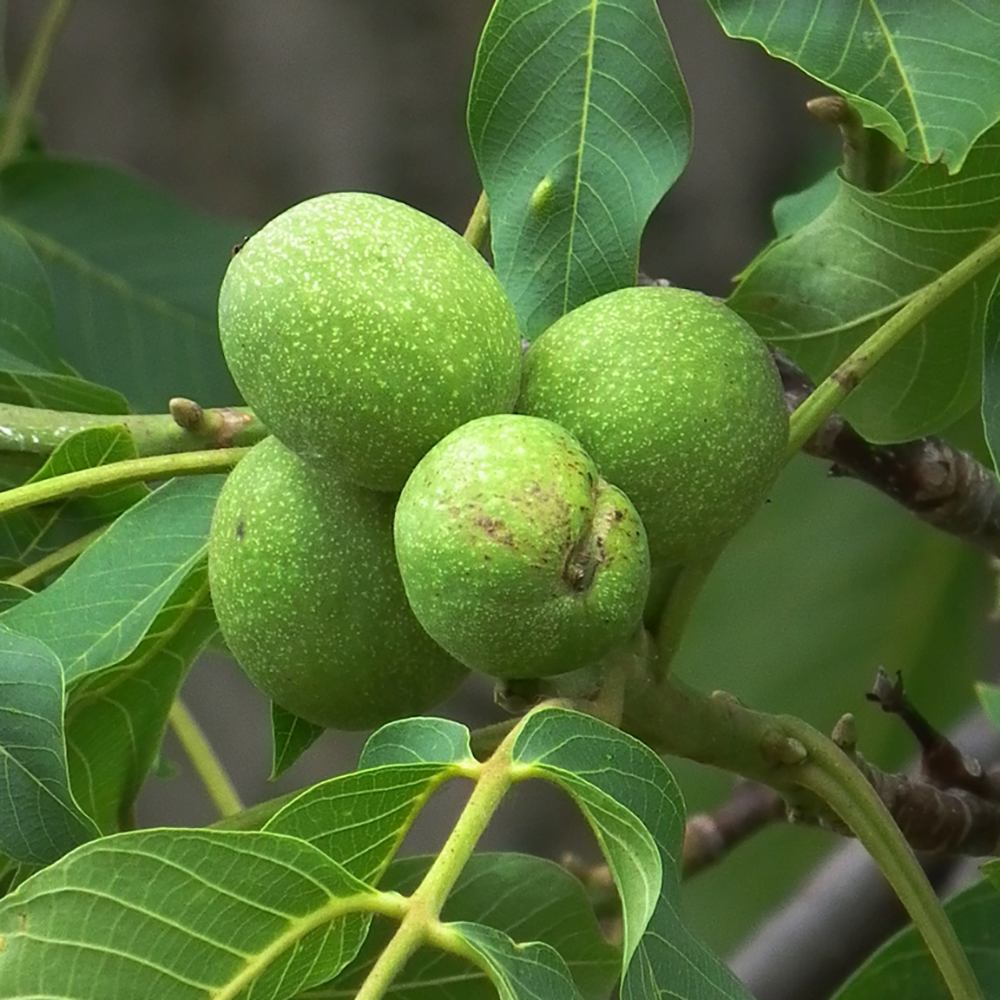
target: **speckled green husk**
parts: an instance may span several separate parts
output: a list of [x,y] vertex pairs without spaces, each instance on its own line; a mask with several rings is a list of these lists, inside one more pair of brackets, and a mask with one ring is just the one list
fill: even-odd
[[641,514],[654,560],[685,562],[705,554],[740,527],[765,498],[782,465],[789,427],[779,376],[766,347],[747,323],[722,303],[696,292],[675,288],[637,287],[613,292],[581,306],[554,323],[527,351],[519,411],[556,421],[577,436],[605,476],[623,489]]
[[220,495],[212,523],[209,547],[209,569],[212,598],[224,638],[252,682],[279,705],[316,724],[341,729],[364,729],[427,710],[449,694],[467,672],[427,637],[407,605],[395,559],[392,540],[393,497],[359,488],[303,462],[272,437],[256,445],[230,475]]
[[302,202],[271,221],[244,245],[228,267],[219,298],[220,335],[227,363],[244,397],[272,433],[300,456],[328,463],[359,485],[397,492],[423,454],[450,430],[479,415],[511,411],[517,396],[520,373],[520,336],[513,310],[491,269],[465,241],[443,224],[403,204],[369,193],[334,193]]
[[565,672],[595,661],[630,635],[640,619],[649,582],[649,558],[644,528],[629,500],[600,477],[594,464],[571,435],[553,423],[524,416],[506,415],[477,419],[451,433],[426,455],[411,475],[400,497],[395,520],[396,550],[408,600],[428,633],[457,659],[471,667],[499,677],[537,677]]

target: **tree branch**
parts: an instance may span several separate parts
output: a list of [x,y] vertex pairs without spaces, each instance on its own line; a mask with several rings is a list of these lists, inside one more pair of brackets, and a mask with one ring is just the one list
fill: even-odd
[[683,875],[689,877],[719,861],[752,835],[772,823],[785,818],[786,806],[781,796],[768,786],[748,781],[740,781],[735,786],[729,798],[713,812],[694,814],[688,818],[685,828],[683,847]]
[[[939,437],[931,436],[897,444],[875,445],[868,442],[839,414],[832,413],[806,443],[803,450],[813,456],[832,463],[831,475],[855,478],[880,491],[930,525],[1000,557],[1000,486],[995,475],[968,453],[957,449]],[[813,385],[804,372],[787,357],[775,350],[774,355],[782,380],[789,409],[794,411],[812,391]]]
[[123,426],[132,433],[139,456],[159,455],[214,448],[251,445],[265,436],[267,431],[249,409],[233,407],[203,408],[191,400],[178,397],[170,401],[168,414],[99,414],[68,412],[0,403],[0,451],[46,455],[75,433],[92,428]]

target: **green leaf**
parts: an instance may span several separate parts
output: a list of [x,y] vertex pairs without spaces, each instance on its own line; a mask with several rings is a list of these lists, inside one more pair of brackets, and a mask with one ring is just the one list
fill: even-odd
[[[59,443],[40,468],[27,482],[35,482],[107,464],[137,458],[138,454],[131,432],[124,425],[89,428],[76,432]],[[148,495],[150,490],[143,483],[132,483],[124,485],[112,485],[75,496],[72,501],[79,513],[98,521],[116,517]]]
[[15,358],[43,369],[57,362],[58,356],[54,333],[54,309],[51,292],[45,272],[37,258],[23,237],[7,223],[0,223],[0,362]]
[[663,762],[646,745],[591,717],[559,709],[540,711],[526,721],[513,748],[513,760],[528,765],[528,773],[555,782],[573,797],[594,829],[622,899],[624,931],[623,953],[626,967],[621,996],[627,1000],[640,1000],[661,995],[693,1000],[749,997],[722,962],[689,932],[679,912],[679,869],[685,813],[681,791]]
[[354,956],[363,939],[369,919],[365,914],[343,915],[344,899],[362,897],[371,891],[314,848],[290,838],[259,832],[161,830],[128,832],[87,844],[28,880],[0,904],[0,998],[40,995],[107,1000],[133,1000],[138,997],[202,1000],[207,996],[280,1000],[332,977]]
[[500,1000],[529,1000],[534,997],[549,1000],[580,1000],[581,995],[576,988],[571,975],[559,953],[546,944],[538,942],[519,944],[503,932],[479,923],[457,922],[445,925],[445,929],[457,934],[476,958],[495,987]]
[[526,336],[533,337],[562,314],[593,297],[635,283],[640,236],[651,210],[681,173],[690,152],[691,118],[687,95],[655,0],[641,0],[625,5],[613,0],[497,0],[482,34],[471,84],[468,112],[469,137],[490,208],[492,247],[498,276],[512,300]]
[[12,629],[46,640],[62,663],[68,683],[126,658],[137,646],[164,605],[193,568],[204,560],[209,524],[223,476],[171,480],[131,508],[51,586],[5,612],[0,621]]
[[[618,976],[621,961],[617,950],[603,938],[586,894],[580,882],[555,863],[525,854],[475,854],[469,861],[443,907],[441,918],[446,921],[477,921],[520,941],[541,941],[559,953],[584,1000],[607,1000]],[[387,990],[387,997],[404,997],[408,1000],[495,1000],[496,991],[481,970],[449,953],[424,948],[407,963],[404,974]],[[338,1000],[353,997],[396,927],[381,920],[375,923],[355,961],[333,982],[306,993],[309,1000]],[[408,895],[419,885],[433,857],[414,857],[394,861],[379,884],[382,889]]]
[[[881,193],[864,192],[839,179],[835,199],[812,222],[766,249],[745,271],[729,302],[765,337],[792,355],[815,380],[825,377],[845,356],[919,291],[982,244],[1000,224],[1000,200],[995,179],[1000,170],[1000,128],[993,129],[973,148],[960,175],[949,177],[942,166],[914,166],[892,189]],[[948,298],[905,338],[848,399],[844,410],[865,437],[877,441],[898,441],[939,431],[954,422],[977,403],[981,387],[982,340],[987,300],[1000,269],[995,264]]]
[[430,763],[447,765],[469,763],[474,760],[469,741],[469,731],[464,725],[450,720],[427,717],[417,717],[388,723],[373,733],[365,743],[359,761],[359,769],[372,768],[386,765],[414,763]]
[[[147,495],[149,489],[140,483],[123,486],[109,486],[56,503],[43,505],[0,517],[0,555],[20,567],[62,546],[115,517]],[[85,429],[70,436],[60,443],[27,482],[33,482],[113,462],[135,458],[137,453],[133,438],[124,426]]]
[[[834,996],[834,1000],[883,1000],[887,997],[897,1000],[950,1000],[951,995],[944,985],[935,965],[912,925],[898,933],[866,960]],[[997,936],[997,928],[1000,924],[1000,897],[991,885],[981,882],[957,895],[945,905],[945,910],[988,998],[1000,994],[1000,941]]]
[[69,361],[87,376],[103,379],[126,395],[136,409],[158,411],[171,396],[182,395],[209,401],[216,406],[238,400],[223,360],[216,331],[216,296],[233,244],[246,235],[246,229],[204,218],[127,175],[100,166],[43,159],[26,159],[13,164],[0,174],[0,216],[19,231],[44,264],[54,292],[58,342]]
[[[594,831],[621,896],[624,932],[623,948],[626,965],[635,951],[656,905],[663,878],[663,868],[659,850],[650,830],[627,806],[628,795],[621,795],[619,784],[605,780],[609,774],[619,781],[625,778],[624,769],[632,755],[631,739],[613,728],[581,714],[553,708],[534,714],[521,727],[512,750],[512,763],[526,767],[523,776],[541,778],[557,784],[574,799]],[[677,791],[662,764],[663,779],[646,791],[663,799]],[[666,806],[679,813],[684,809],[678,793],[676,801]]]
[[84,676],[70,688],[65,726],[72,787],[79,803],[105,833],[116,831],[127,821],[133,803],[158,754],[170,707],[192,662],[217,629],[209,595],[206,568],[202,564],[194,569],[167,601],[134,651],[114,667]]
[[995,470],[1000,470],[1000,380],[1000,274],[988,294],[984,327],[983,364],[981,414],[986,440]]
[[32,596],[33,592],[29,589],[25,587],[5,581],[0,581],[0,614],[4,611],[27,598]]
[[4,763],[0,773],[0,852],[18,862],[44,865],[98,834],[96,826],[81,810],[70,789],[62,726],[64,699],[63,673],[57,657],[42,642],[0,627],[0,759]]
[[980,682],[975,685],[976,693],[983,711],[994,726],[1000,729],[1000,686]]
[[55,333],[55,315],[50,286],[44,269],[24,237],[7,223],[0,222],[0,402],[78,411],[118,413],[127,411],[125,401],[118,393],[80,378],[60,358]]
[[810,223],[826,209],[835,198],[839,190],[840,178],[837,170],[830,170],[803,190],[779,198],[772,207],[772,217],[777,238],[781,238],[789,236]]
[[473,762],[468,746],[468,730],[456,723],[435,719],[413,719],[388,724],[371,736],[363,752],[359,770],[316,784],[291,801],[270,819],[263,829],[293,836],[320,849],[357,877],[373,884],[387,866],[420,809],[439,784],[461,773],[462,767]]
[[942,161],[952,171],[958,171],[975,140],[1000,117],[1000,11],[991,0],[936,0],[931,4],[892,3],[887,0],[841,0],[837,4],[818,0],[708,0],[710,5],[728,35],[757,42],[770,54],[790,62],[848,98],[868,126],[882,130],[913,159],[925,162]]
[[274,780],[292,765],[324,733],[324,728],[301,718],[284,709],[273,702],[271,708],[272,738],[272,766],[269,780]]

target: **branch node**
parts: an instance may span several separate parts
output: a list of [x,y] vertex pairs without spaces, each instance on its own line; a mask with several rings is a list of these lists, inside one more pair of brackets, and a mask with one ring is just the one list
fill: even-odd
[[203,408],[196,401],[183,397],[174,397],[169,400],[168,407],[169,412],[175,423],[183,429],[190,432],[195,432],[201,430],[205,415]]
[[808,757],[808,751],[802,742],[777,730],[768,730],[761,738],[760,749],[763,757],[768,763],[781,766],[794,766],[802,764]]
[[847,755],[853,757],[857,747],[857,736],[856,721],[853,713],[844,713],[836,723],[831,733],[831,740]]

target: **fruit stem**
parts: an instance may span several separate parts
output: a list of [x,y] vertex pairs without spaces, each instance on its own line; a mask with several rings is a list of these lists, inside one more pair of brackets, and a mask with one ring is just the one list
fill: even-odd
[[482,253],[486,247],[489,230],[489,211],[487,198],[485,192],[481,192],[463,234],[463,238]]
[[935,280],[918,291],[897,311],[843,361],[804,401],[792,414],[787,454],[789,458],[799,451],[819,428],[825,420],[871,372],[882,358],[952,294],[1000,257],[1000,233],[999,231]]
[[191,400],[177,398],[170,401],[170,412],[165,414],[96,414],[40,409],[12,404],[0,404],[0,451],[47,455],[70,436],[84,429],[123,426],[132,434],[139,456],[164,454],[220,447],[251,445],[266,436],[266,429],[247,407],[202,408]]
[[384,996],[410,957],[424,942],[437,943],[443,929],[439,920],[441,910],[456,881],[472,855],[476,845],[512,784],[511,751],[519,726],[510,732],[487,762],[479,766],[474,774],[475,786],[459,818],[421,883],[409,898],[406,912],[395,934],[372,967],[355,1000],[378,1000]]
[[175,698],[168,715],[169,725],[193,767],[220,816],[224,818],[243,812],[244,806],[230,778],[198,724],[180,698]]
[[655,634],[656,646],[656,656],[652,666],[656,676],[661,678],[667,674],[678,651],[692,612],[715,563],[722,550],[718,549],[709,556],[684,565],[681,569],[670,590],[659,619]]
[[0,170],[20,156],[39,91],[45,76],[55,42],[71,6],[71,0],[51,0],[42,16],[25,58],[17,84],[6,113],[4,125],[0,137]]
[[184,475],[210,474],[230,470],[248,452],[250,448],[231,448],[144,457],[97,466],[25,484],[0,493],[0,515],[109,486]]
[[44,577],[51,572],[74,560],[105,532],[109,525],[104,524],[59,548],[7,578],[6,583],[18,586],[27,586]]

